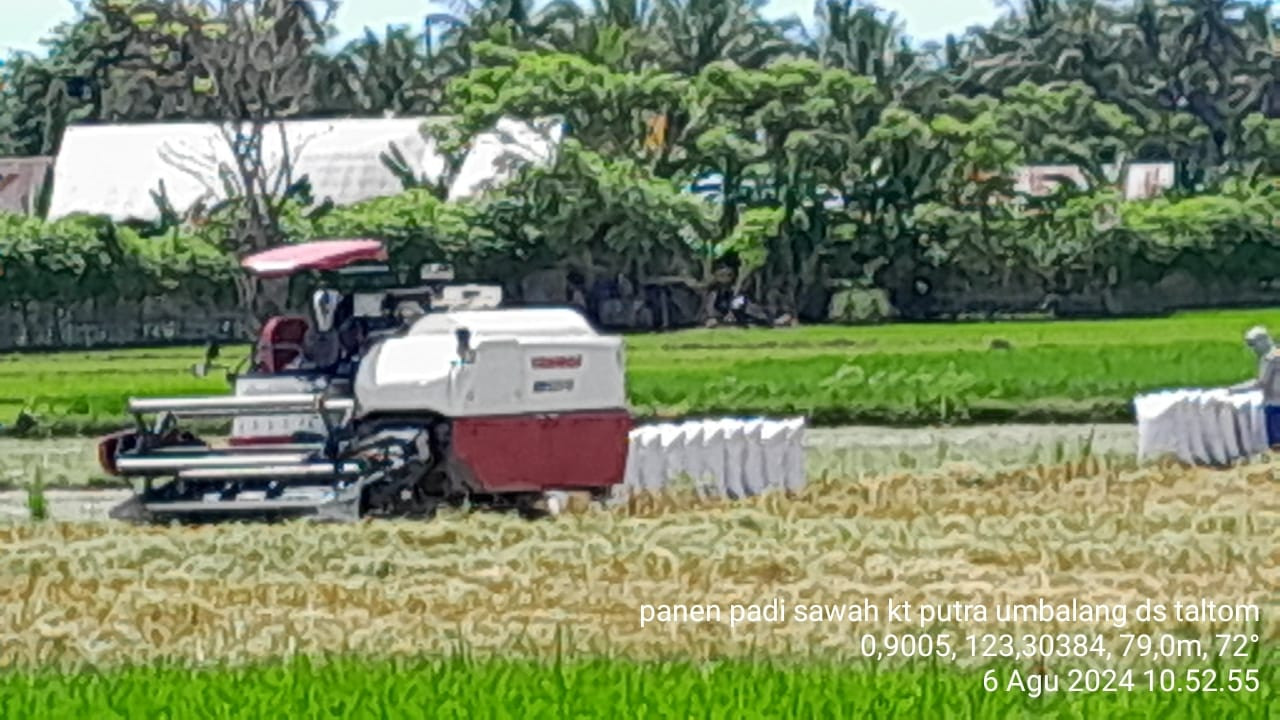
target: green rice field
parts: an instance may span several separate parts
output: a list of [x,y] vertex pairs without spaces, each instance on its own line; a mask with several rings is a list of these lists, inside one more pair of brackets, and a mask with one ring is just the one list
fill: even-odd
[[[627,337],[628,383],[632,406],[640,417],[740,414],[806,414],[814,425],[873,423],[896,425],[992,422],[1123,422],[1129,419],[1134,394],[1169,387],[1226,385],[1251,376],[1256,364],[1240,340],[1245,329],[1259,322],[1280,329],[1280,308],[1272,310],[1188,313],[1160,319],[1100,321],[909,324],[862,327],[821,326],[786,329],[719,329]],[[14,421],[24,410],[37,419],[29,434],[77,434],[119,426],[128,397],[221,393],[229,391],[221,372],[204,379],[191,376],[190,367],[202,358],[201,347],[9,354],[0,358],[0,422],[12,433]],[[247,347],[228,347],[222,353],[227,364],[235,364],[247,353]]]
[[[1041,694],[1009,688],[1015,673],[1027,679],[1036,675],[1018,666],[993,666],[1002,686],[990,693],[983,687],[984,672],[958,670],[942,665],[924,665],[891,672],[825,665],[785,667],[736,660],[703,665],[678,662],[644,664],[604,660],[542,664],[512,660],[469,661],[459,658],[444,660],[310,662],[305,659],[271,665],[209,670],[153,667],[103,674],[64,675],[45,673],[0,676],[0,715],[17,718],[186,718],[323,718],[578,718],[846,718],[859,717],[964,718],[1221,717],[1267,720],[1278,707],[1274,688],[1280,677],[1273,664],[1260,679],[1256,692],[1162,692],[1157,674],[1134,673],[1113,692],[1070,692],[1074,678],[1064,672],[1055,691]],[[1185,671],[1163,675],[1185,678]]]

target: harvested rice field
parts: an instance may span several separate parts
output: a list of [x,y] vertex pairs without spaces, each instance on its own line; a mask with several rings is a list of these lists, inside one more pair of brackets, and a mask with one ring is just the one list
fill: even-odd
[[[213,707],[230,717],[339,715],[345,717],[401,716],[430,705],[438,717],[493,717],[654,716],[784,717],[867,716],[885,712],[916,717],[1077,717],[1205,713],[1271,719],[1277,711],[1280,575],[1280,462],[1217,471],[1168,465],[1140,468],[1134,460],[1135,429],[1125,425],[1002,425],[964,428],[810,428],[806,434],[810,486],[798,496],[768,495],[731,503],[670,494],[607,509],[576,504],[558,518],[535,522],[489,513],[445,514],[434,521],[137,528],[105,520],[108,509],[129,494],[98,476],[92,439],[1,440],[0,563],[0,713],[7,717],[152,716],[181,707]],[[1074,606],[1072,617],[999,619],[995,608]],[[1174,616],[1207,599],[1231,619]],[[1111,678],[1112,692],[1071,692],[1090,678]],[[1165,618],[1137,617],[1144,600],[1169,610]],[[1208,672],[1220,692],[1191,694]],[[49,519],[33,523],[31,501],[38,496]]]
[[[699,622],[641,622],[644,606],[760,604],[778,598],[789,606],[909,603],[915,605],[1026,603],[1137,604],[1209,600],[1260,608],[1259,618],[1235,624],[1129,618],[1124,633],[1255,633],[1264,647],[1280,639],[1275,603],[1280,587],[1280,465],[1217,472],[1176,467],[1120,468],[1096,457],[1016,470],[948,469],[885,473],[854,482],[819,480],[798,496],[767,495],[731,504],[677,496],[640,498],[612,510],[575,506],[555,520],[532,522],[490,513],[445,515],[429,523],[372,522],[345,527],[294,524],[140,528],[104,523],[14,523],[0,530],[0,611],[6,629],[0,660],[5,668],[104,666],[171,661],[187,664],[254,661],[316,653],[391,656],[449,652],[463,643],[478,655],[549,657],[558,649],[636,659],[755,657],[856,657],[865,633],[951,633],[954,644],[967,634],[1011,631],[1010,624],[965,617],[927,624],[881,616],[861,621]],[[1019,632],[1100,632],[1117,641],[1120,630],[1102,621],[1058,620],[1015,628]]]

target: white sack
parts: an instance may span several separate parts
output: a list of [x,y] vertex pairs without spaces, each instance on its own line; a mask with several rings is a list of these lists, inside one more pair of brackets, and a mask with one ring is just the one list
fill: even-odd
[[722,418],[722,419],[641,425],[631,430],[623,490],[663,491],[684,477],[692,478],[695,490],[704,496],[721,496],[738,499],[777,489],[798,490],[805,485],[804,418],[780,420]]
[[679,425],[673,424],[664,424],[659,427],[659,443],[662,465],[658,489],[668,487],[673,481],[678,481],[685,471],[686,465],[686,458],[683,429]]
[[1134,405],[1138,423],[1138,451],[1140,460],[1147,460],[1168,454],[1190,464],[1215,465],[1230,464],[1265,452],[1267,448],[1261,393],[1231,393],[1224,389],[1181,389],[1148,394],[1135,398]]
[[636,429],[640,442],[638,443],[641,453],[639,460],[638,489],[648,491],[656,491],[661,489],[663,482],[663,473],[665,466],[665,460],[663,455],[661,426],[648,426]]
[[801,417],[785,421],[786,433],[786,471],[784,487],[789,492],[797,492],[804,488],[807,483],[807,476],[806,457],[804,448],[805,432],[805,419]]
[[786,421],[764,421],[760,432],[762,449],[764,457],[764,473],[765,487],[770,490],[780,490],[787,488],[787,475],[788,467],[787,446],[789,431]]
[[730,419],[721,419],[707,422],[702,435],[702,448],[706,470],[721,493],[732,499],[740,499],[746,496],[742,487],[740,478],[730,476],[727,471],[728,434],[737,421]]
[[743,497],[749,495],[750,491],[747,485],[744,469],[747,440],[745,433],[745,425],[742,421],[734,419],[725,428],[725,470],[726,486],[740,489]]
[[742,435],[744,442],[742,452],[742,482],[748,495],[756,495],[762,493],[767,489],[764,474],[764,456],[761,432],[765,421],[758,419],[750,419],[743,423]]
[[[718,478],[708,477],[706,473],[707,466],[703,441],[705,430],[707,424],[701,421],[687,422],[680,426],[683,461],[681,472],[687,475],[692,481],[699,495],[706,496],[718,494]],[[674,479],[679,477],[678,472]]]

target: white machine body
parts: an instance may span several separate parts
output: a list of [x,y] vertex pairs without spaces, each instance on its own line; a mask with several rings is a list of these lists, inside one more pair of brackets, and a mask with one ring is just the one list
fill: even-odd
[[[435,313],[419,318],[404,336],[390,338],[375,346],[361,362],[354,388],[358,414],[429,411],[450,417],[488,416],[626,408],[624,347],[621,338],[598,335],[580,314],[570,309],[505,309]],[[463,363],[459,356],[457,330],[469,330],[472,355]]]

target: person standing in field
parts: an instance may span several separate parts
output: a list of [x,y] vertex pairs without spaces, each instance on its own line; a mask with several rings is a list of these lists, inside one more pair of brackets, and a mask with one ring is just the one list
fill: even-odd
[[1280,444],[1280,349],[1276,348],[1266,328],[1258,325],[1246,332],[1244,342],[1258,357],[1258,368],[1256,378],[1230,387],[1231,392],[1245,392],[1261,390],[1263,395],[1265,424],[1268,446],[1275,447]]

